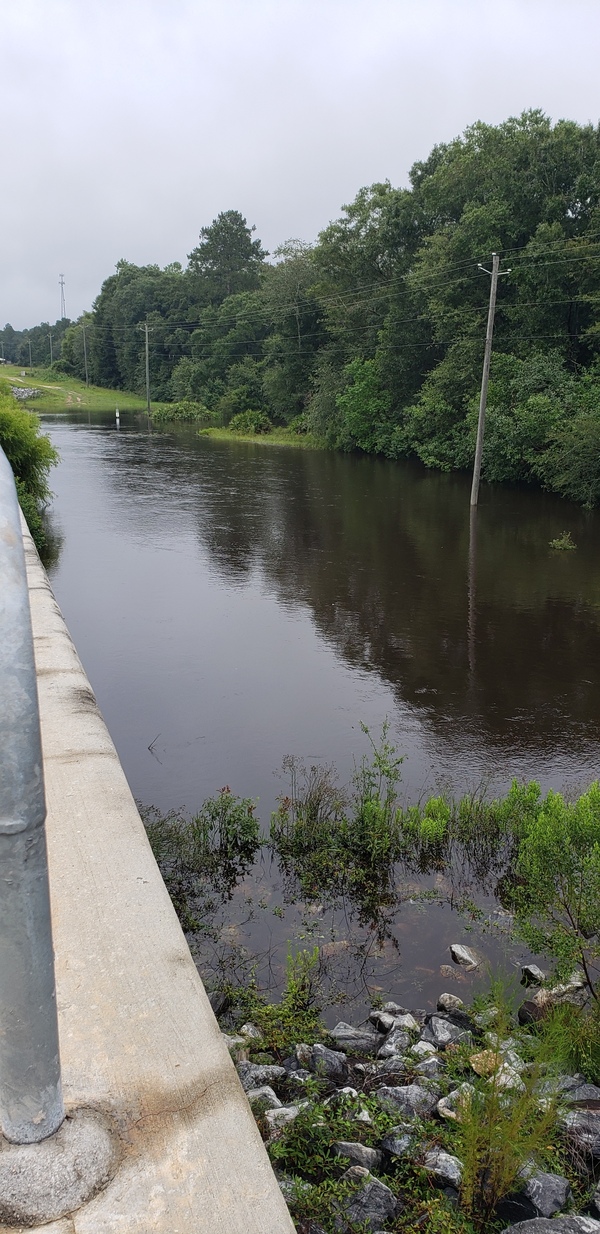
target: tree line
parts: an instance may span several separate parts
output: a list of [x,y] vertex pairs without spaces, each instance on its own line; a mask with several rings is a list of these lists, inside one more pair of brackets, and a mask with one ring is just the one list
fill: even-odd
[[478,122],[453,142],[435,146],[427,159],[412,166],[409,188],[399,189],[386,182],[362,188],[312,246],[292,239],[270,256],[240,213],[231,209],[203,228],[186,265],[136,266],[123,260],[103,285],[91,311],[65,329],[59,367],[84,376],[84,326],[90,381],[103,386],[142,390],[144,382],[144,323],[149,326],[151,391],[155,400],[193,400],[226,426],[238,412],[258,411],[271,422],[310,431],[336,449],[418,459],[427,466],[448,470],[472,465],[490,280],[478,267],[498,252],[511,272],[499,285],[483,467],[487,481],[534,482],[593,506],[600,497],[600,127],[563,120],[556,123],[537,110],[494,126]]
[[15,330],[9,322],[0,331],[0,356],[9,363],[25,367],[33,366],[43,368],[51,366],[54,361],[59,361],[61,355],[63,339],[68,328],[72,323],[67,316],[52,323],[44,322],[29,329]]

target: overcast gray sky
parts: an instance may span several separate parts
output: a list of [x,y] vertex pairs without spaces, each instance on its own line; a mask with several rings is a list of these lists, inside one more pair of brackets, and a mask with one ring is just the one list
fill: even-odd
[[186,259],[202,227],[222,210],[240,209],[270,251],[290,236],[311,241],[362,185],[385,179],[404,186],[411,164],[479,118],[494,124],[527,108],[540,107],[552,117],[597,122],[600,116],[600,3],[596,0],[272,0],[0,0],[0,97],[2,182],[0,192],[0,321],[21,328],[59,317],[59,272],[65,273],[67,313],[73,318],[88,307],[121,256],[138,264]]

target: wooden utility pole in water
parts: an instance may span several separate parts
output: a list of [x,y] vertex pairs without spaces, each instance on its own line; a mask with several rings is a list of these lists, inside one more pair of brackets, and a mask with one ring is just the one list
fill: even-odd
[[85,324],[84,323],[82,327],[83,331],[83,340],[84,358],[85,378],[86,388],[89,384],[87,353]]
[[[478,268],[483,270],[491,275],[490,295],[486,336],[477,434],[475,458],[470,503],[471,507],[477,506],[478,500],[482,456],[488,383],[491,358],[496,299],[500,257],[497,253],[492,253],[492,271],[487,271],[480,263]],[[509,275],[510,270],[501,272]]]
[[150,397],[149,357],[149,334],[147,320],[144,324],[145,336],[145,367],[146,389],[147,413],[150,417],[151,410]]

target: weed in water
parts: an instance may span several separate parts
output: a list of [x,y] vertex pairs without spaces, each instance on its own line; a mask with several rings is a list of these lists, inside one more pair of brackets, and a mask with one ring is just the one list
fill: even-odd
[[549,545],[553,550],[564,551],[573,550],[577,547],[572,538],[570,532],[565,530],[558,536],[550,541]]

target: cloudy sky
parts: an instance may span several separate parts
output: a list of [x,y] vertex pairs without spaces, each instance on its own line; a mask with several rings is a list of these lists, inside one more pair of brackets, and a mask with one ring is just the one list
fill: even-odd
[[0,114],[2,121],[0,212],[0,321],[21,328],[59,316],[59,273],[65,273],[68,316],[75,317],[91,302],[121,256],[139,264],[183,260],[197,241],[199,229],[223,209],[240,209],[270,251],[290,236],[311,241],[364,184],[385,179],[404,186],[410,165],[478,119],[493,123],[538,106],[552,117],[597,123],[600,117],[599,0],[18,0],[0,0]]

